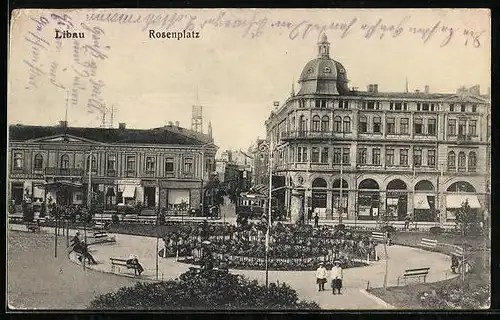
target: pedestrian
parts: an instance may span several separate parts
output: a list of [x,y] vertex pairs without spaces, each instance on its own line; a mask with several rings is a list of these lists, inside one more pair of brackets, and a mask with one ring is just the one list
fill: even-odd
[[308,220],[307,223],[309,224],[312,220],[313,216],[312,215],[312,210],[310,207],[308,210],[308,218],[307,216]]
[[339,260],[335,260],[331,272],[331,277],[332,281],[331,283],[333,291],[332,291],[335,296],[335,291],[337,290],[339,295],[340,294],[341,294],[342,283],[343,277],[343,270],[341,267],[341,263]]
[[408,230],[409,228],[410,220],[410,216],[408,213],[405,218],[404,230]]
[[71,241],[71,247],[74,247],[75,245],[80,243],[80,238],[79,240],[80,233],[77,231],[75,235]]
[[316,281],[318,285],[318,291],[323,291],[325,290],[324,286],[327,281],[327,271],[325,267],[323,262],[321,262],[317,270],[316,271]]
[[142,266],[139,262],[137,255],[135,255],[131,254],[126,262],[127,265],[130,265],[134,267],[134,273],[135,275],[137,271],[138,272],[140,277],[141,274],[144,270]]
[[319,217],[317,211],[314,217],[314,224],[315,228],[318,228],[319,226]]

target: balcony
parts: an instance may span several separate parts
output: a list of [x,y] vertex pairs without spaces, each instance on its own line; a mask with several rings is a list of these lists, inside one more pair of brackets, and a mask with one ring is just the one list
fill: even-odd
[[462,134],[457,136],[457,143],[460,144],[466,144],[471,142],[472,140],[472,136],[468,135],[467,135]]
[[80,177],[84,175],[84,170],[80,168],[58,168],[48,167],[46,168],[45,169],[45,175],[50,176],[56,176],[75,177]]
[[295,139],[311,139],[318,138],[322,139],[329,138],[333,138],[334,134],[330,131],[290,131],[288,132],[282,132],[281,134],[281,138],[282,140]]

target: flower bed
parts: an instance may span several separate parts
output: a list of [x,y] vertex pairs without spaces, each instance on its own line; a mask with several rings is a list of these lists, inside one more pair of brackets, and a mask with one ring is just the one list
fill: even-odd
[[[269,259],[269,268],[276,270],[314,270],[320,262],[332,263],[335,259],[341,260],[345,268],[362,266],[367,259],[375,259],[375,244],[370,240],[369,236],[346,230],[336,230],[326,227],[317,229],[307,226],[285,225],[278,223],[271,228],[270,247],[268,253]],[[179,256],[182,261],[199,265],[204,250],[210,250],[214,259],[214,264],[218,265],[224,262],[229,268],[240,269],[264,269],[266,252],[265,236],[267,227],[264,223],[255,223],[246,227],[224,226],[204,226],[211,229],[207,232],[202,226],[194,228],[179,226],[178,231],[164,235],[164,241],[167,249],[166,256],[171,257]],[[204,240],[210,240],[210,247],[201,245]],[[159,255],[164,256],[163,250]]]

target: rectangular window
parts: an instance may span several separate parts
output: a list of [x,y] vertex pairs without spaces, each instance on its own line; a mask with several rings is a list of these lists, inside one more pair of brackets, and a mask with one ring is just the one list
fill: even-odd
[[458,135],[460,136],[464,136],[466,133],[466,121],[465,119],[461,119],[460,121],[459,119],[458,130]]
[[414,130],[415,134],[423,134],[423,128],[422,119],[420,118],[415,118],[414,121]]
[[193,158],[185,158],[184,161],[184,173],[193,173]]
[[456,135],[456,119],[448,119],[448,130],[447,134],[450,136]]
[[345,165],[349,165],[350,163],[350,148],[343,148],[342,163]]
[[430,167],[435,168],[436,164],[436,150],[428,150],[428,161],[427,165]]
[[408,166],[408,149],[400,149],[400,165],[403,166]]
[[174,171],[174,158],[166,158],[165,161],[165,172],[168,173],[173,173]]
[[361,133],[367,133],[367,118],[365,116],[361,116],[359,122],[359,128]]
[[348,109],[349,107],[349,100],[345,100],[344,103],[344,109]]
[[477,112],[477,105],[472,105],[472,112],[475,113]]
[[469,135],[472,136],[476,136],[477,134],[477,121],[475,120],[470,120],[469,123]]
[[409,132],[409,119],[407,118],[401,118],[400,121],[400,134],[408,134]]
[[379,110],[380,108],[380,102],[376,102],[376,110]]
[[389,107],[390,110],[393,110],[394,108],[394,103],[392,102],[390,102]]
[[314,163],[318,163],[319,161],[319,148],[317,147],[312,147],[311,162]]
[[381,152],[380,148],[373,148],[372,151],[372,164],[375,165],[380,165],[380,156]]
[[387,118],[387,125],[386,123],[387,129],[387,134],[395,134],[395,118]]
[[341,155],[342,149],[340,148],[334,148],[333,163],[336,164],[340,164],[341,162]]
[[435,104],[431,104],[430,109],[430,111],[435,111]]
[[130,155],[126,157],[127,163],[127,167],[126,165],[127,171],[131,172],[135,172],[136,170],[136,160],[135,156],[131,155]]
[[368,101],[367,105],[367,109],[371,110],[375,109],[375,102],[373,101]]
[[321,106],[322,108],[326,108],[326,100],[321,100]]
[[422,111],[429,111],[429,103],[423,103],[422,106]]
[[403,105],[403,109],[406,111],[408,107],[407,102],[404,102]]
[[315,100],[315,106],[316,108],[320,108],[320,100]]
[[23,153],[19,152],[15,152],[14,155],[13,160],[13,168],[16,169],[22,169],[23,167]]
[[108,155],[107,164],[107,170],[115,170],[116,168],[116,156],[114,155]]
[[366,164],[367,160],[367,149],[365,148],[360,148],[359,151],[359,158],[358,163],[361,164]]
[[449,107],[450,112],[454,112],[454,104],[450,104]]
[[393,166],[394,164],[394,149],[386,149],[386,165],[389,166]]
[[322,147],[321,158],[321,163],[328,163],[329,153],[329,149],[328,147],[324,147],[323,149]]
[[428,120],[428,129],[427,133],[430,135],[435,135],[436,133],[436,119],[432,118],[431,118],[429,119]]
[[414,166],[418,167],[422,165],[422,150],[420,149],[414,149]]
[[146,157],[146,172],[154,172],[155,170],[155,158],[153,157]]
[[373,132],[376,133],[381,133],[381,118],[379,117],[374,117],[373,120]]
[[307,162],[307,148],[305,147],[297,147],[297,162]]
[[417,111],[420,111],[421,109],[421,103],[417,103]]
[[461,104],[461,112],[466,112],[466,105],[465,104]]
[[395,110],[399,111],[402,110],[402,103],[400,102],[396,102],[395,105]]

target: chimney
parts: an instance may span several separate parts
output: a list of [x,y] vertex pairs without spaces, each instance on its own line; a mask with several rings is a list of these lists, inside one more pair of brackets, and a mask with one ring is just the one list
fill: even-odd
[[119,122],[119,129],[126,129],[126,123],[121,122],[120,124]]
[[59,125],[62,127],[67,127],[67,123],[68,125],[67,121],[59,121]]
[[373,84],[373,91],[374,93],[378,93],[378,84]]
[[179,123],[181,123],[179,121],[175,121],[175,126],[178,127],[179,127]]
[[369,84],[367,88],[368,93],[369,92],[373,92],[373,84]]
[[169,121],[168,124],[169,127],[173,126],[173,122],[171,121]]
[[425,93],[428,94],[430,93],[430,86],[429,85],[425,85],[424,90]]

